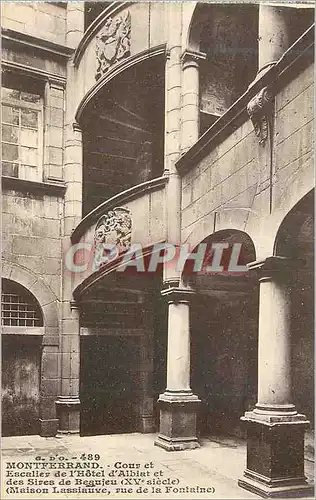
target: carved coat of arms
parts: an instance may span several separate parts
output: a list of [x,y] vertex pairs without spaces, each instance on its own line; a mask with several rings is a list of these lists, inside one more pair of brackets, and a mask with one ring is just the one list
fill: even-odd
[[96,81],[108,70],[108,68],[116,62],[130,55],[130,44],[131,22],[131,17],[128,10],[124,15],[116,17],[115,19],[109,18],[101,32],[96,38],[96,53],[98,65],[96,75]]
[[104,243],[115,245],[119,253],[126,251],[130,248],[131,240],[132,221],[130,211],[122,207],[117,207],[105,214],[98,220],[95,230],[95,236],[94,234],[95,243],[97,247]]

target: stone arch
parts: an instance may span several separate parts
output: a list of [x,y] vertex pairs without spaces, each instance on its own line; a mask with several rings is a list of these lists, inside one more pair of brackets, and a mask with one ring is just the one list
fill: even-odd
[[192,50],[199,50],[200,48],[201,23],[195,21],[201,4],[197,2],[193,5],[190,1],[185,11],[184,28],[183,27],[185,49]]
[[313,357],[314,347],[314,216],[314,190],[311,190],[295,204],[283,219],[276,234],[274,245],[274,255],[294,259],[294,268],[290,273],[291,280],[289,289],[291,304],[290,315],[292,374],[293,401],[298,410],[307,416],[309,422],[314,422],[314,361]]
[[[279,255],[289,257],[295,257],[295,255],[299,249],[295,247],[295,244],[300,237],[300,231],[302,230],[302,226],[308,224],[311,231],[312,229],[311,223],[313,218],[314,196],[314,188],[300,198],[290,209],[279,224],[274,241],[274,247],[273,251],[274,255]],[[295,241],[292,240],[295,236]]]
[[[244,265],[256,259],[255,245],[247,233],[238,229],[224,229],[215,232],[205,238],[201,243],[229,243],[229,248],[223,251],[220,263],[224,269],[217,272],[209,271],[204,267],[190,279],[190,268],[188,275],[183,274],[183,282],[195,289],[198,297],[191,309],[191,342],[192,390],[199,395],[202,401],[199,420],[199,431],[208,435],[218,433],[240,436],[242,432],[239,423],[240,416],[254,405],[256,401],[257,379],[257,347],[258,285],[252,274],[246,270],[233,272],[227,269],[234,242],[242,245],[237,264]],[[212,257],[208,260],[207,265],[212,263]]]
[[[254,230],[250,230],[248,221],[257,219],[259,214],[258,214],[250,208],[232,208],[228,207],[217,211],[218,212],[213,212],[206,217],[196,222],[192,231],[185,236],[183,243],[188,243],[192,249],[206,238],[213,236],[211,235],[223,231],[239,231],[242,233],[248,234],[249,238],[253,241],[256,257],[257,255],[257,236]],[[213,226],[213,231],[211,234],[210,230]],[[256,225],[252,224],[252,226],[257,227]]]
[[23,286],[32,293],[40,305],[47,333],[50,331],[50,328],[58,328],[58,321],[57,298],[44,281],[28,269],[17,264],[6,261],[4,261],[2,267],[2,277],[18,283]]
[[38,418],[38,432],[43,436],[53,436],[56,434],[58,421],[56,417],[56,411],[55,402],[58,394],[59,382],[59,366],[58,362],[59,352],[59,337],[58,316],[57,299],[54,294],[42,279],[26,268],[11,262],[4,261],[2,265],[2,277],[23,286],[35,297],[42,311],[44,326],[44,330],[39,347],[40,351],[39,374],[39,385]]

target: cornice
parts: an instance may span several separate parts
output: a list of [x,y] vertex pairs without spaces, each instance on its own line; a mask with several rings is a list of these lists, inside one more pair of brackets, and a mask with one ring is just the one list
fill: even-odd
[[71,241],[73,244],[78,242],[86,230],[88,228],[98,220],[100,216],[115,207],[115,206],[127,203],[145,194],[156,191],[164,187],[168,180],[168,176],[162,176],[130,188],[114,196],[97,207],[83,218],[73,232],[71,236]]
[[242,123],[248,119],[247,110],[247,105],[252,98],[266,86],[273,86],[276,94],[278,89],[291,79],[298,75],[294,70],[296,65],[301,61],[312,63],[314,56],[314,31],[315,25],[313,24],[283,55],[276,64],[272,66],[260,77],[253,82],[242,96],[211,126],[186,153],[184,153],[176,163],[176,167],[180,175],[184,175],[213,149],[217,143],[221,142],[237,128]]
[[112,2],[108,7],[103,10],[90,25],[85,32],[75,52],[74,59],[74,64],[77,68],[89,43],[93,39],[96,34],[103,26],[108,18],[117,14],[121,11],[133,4],[135,2]]
[[38,51],[44,52],[48,57],[52,55],[67,59],[73,54],[74,51],[75,50],[65,45],[61,45],[51,41],[31,35],[6,28],[2,28],[2,32],[1,34],[3,42],[3,47],[5,47],[6,43],[15,43],[25,47],[34,49]]

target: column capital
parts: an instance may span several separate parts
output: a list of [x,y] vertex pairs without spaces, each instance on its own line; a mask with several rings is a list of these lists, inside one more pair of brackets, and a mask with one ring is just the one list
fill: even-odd
[[81,134],[82,130],[80,124],[76,121],[74,121],[72,125],[73,131],[76,132],[80,132]]
[[196,296],[196,292],[192,289],[189,289],[177,287],[170,287],[161,291],[161,295],[167,299],[168,303],[189,303],[192,298]]
[[73,310],[79,310],[79,305],[76,301],[72,300],[74,301],[70,301],[70,309]]
[[287,257],[279,256],[270,256],[270,257],[249,263],[247,267],[249,271],[258,271],[260,275],[260,279],[270,279],[274,276],[280,276],[280,273],[290,273],[300,268],[304,262],[302,259],[296,259]]
[[192,65],[197,66],[200,60],[205,60],[206,58],[206,53],[198,51],[195,51],[187,49],[183,53],[181,57],[181,61],[183,65],[183,68],[185,68]]

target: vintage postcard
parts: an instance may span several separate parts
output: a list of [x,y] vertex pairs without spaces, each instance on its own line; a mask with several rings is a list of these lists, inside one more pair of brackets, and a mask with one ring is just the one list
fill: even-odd
[[314,494],[314,157],[314,3],[310,1],[156,1],[121,2],[45,1],[2,1],[1,11],[2,80],[1,84],[2,182],[1,366],[2,370],[1,439],[1,498],[5,500],[76,499],[202,499],[311,498]]

